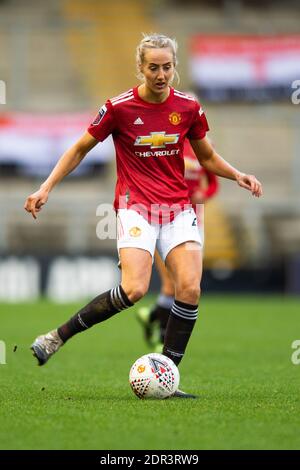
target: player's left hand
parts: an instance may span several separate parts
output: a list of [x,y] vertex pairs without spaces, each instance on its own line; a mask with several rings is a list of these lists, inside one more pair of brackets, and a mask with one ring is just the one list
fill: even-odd
[[241,173],[237,173],[236,180],[239,186],[248,190],[251,191],[252,195],[256,197],[260,197],[263,193],[262,188],[262,184],[258,181],[254,175],[249,175]]

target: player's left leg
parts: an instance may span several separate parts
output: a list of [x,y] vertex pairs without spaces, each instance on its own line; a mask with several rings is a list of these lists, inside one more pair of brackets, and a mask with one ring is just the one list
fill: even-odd
[[[202,273],[202,251],[201,253],[202,242],[196,221],[197,221],[195,213],[192,209],[188,209],[177,215],[172,223],[162,227],[160,237],[158,241],[158,248],[170,272],[175,284],[175,299],[170,313],[165,336],[163,354],[169,357],[178,365],[182,359],[197,318],[198,312],[198,305],[200,294],[200,285]],[[193,395],[178,391],[175,395],[181,398],[194,398]]]
[[[182,359],[197,319],[198,311],[198,305],[200,294],[200,286],[202,271],[202,255],[199,244],[194,242],[186,242],[173,248],[166,258],[166,264],[171,272],[175,282],[175,299],[169,317],[166,330],[163,350],[163,354],[169,357],[178,365]],[[188,398],[193,399],[198,396],[178,390],[173,395],[177,398]]]
[[186,242],[177,246],[171,250],[166,259],[166,265],[172,274],[175,285],[175,299],[171,311],[166,329],[163,353],[172,359],[178,366],[184,354],[198,315],[198,306],[200,295],[200,285],[202,273],[202,257],[200,247],[196,242]]
[[[157,249],[155,252],[155,266],[159,274],[161,282],[161,289],[155,305],[150,309],[146,307],[142,307],[145,311],[147,320],[146,325],[156,325],[159,321],[160,335],[160,343],[156,343],[155,346],[156,352],[161,352],[163,348],[165,333],[170,313],[174,302],[175,294],[175,290],[174,281],[169,270],[167,268]],[[196,204],[195,209],[195,215],[197,218],[197,225],[201,243],[202,254],[203,256],[204,236],[204,204]],[[155,332],[155,327],[151,328],[154,338],[158,336]],[[194,219],[192,219],[192,223],[194,223]]]
[[165,264],[157,250],[156,249],[155,256],[155,266],[159,274],[161,281],[161,289],[155,305],[152,309],[151,316],[157,319],[159,323],[160,329],[160,340],[161,346],[163,345],[167,323],[168,323],[169,316],[172,306],[174,302],[175,290],[174,282],[170,272],[167,268]]

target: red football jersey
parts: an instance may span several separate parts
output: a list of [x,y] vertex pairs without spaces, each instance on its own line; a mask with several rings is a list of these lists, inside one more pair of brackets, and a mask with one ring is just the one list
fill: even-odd
[[117,180],[114,205],[115,209],[122,208],[132,208],[140,213],[150,221],[162,223],[167,222],[179,211],[190,203],[187,185],[184,178],[184,162],[183,153],[184,141],[186,137],[194,140],[203,139],[209,129],[205,115],[199,103],[193,98],[172,88],[167,99],[162,103],[149,103],[140,98],[138,94],[138,86],[114,98],[110,99],[102,107],[93,123],[89,126],[88,131],[96,140],[103,141],[112,133],[116,152],[117,170]]

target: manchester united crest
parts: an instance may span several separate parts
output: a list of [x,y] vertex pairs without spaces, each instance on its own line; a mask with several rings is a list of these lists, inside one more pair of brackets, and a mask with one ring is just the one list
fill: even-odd
[[141,234],[141,229],[138,227],[133,227],[129,230],[129,234],[133,237],[139,237]]
[[178,125],[180,123],[182,118],[181,119],[181,114],[176,112],[172,112],[169,116],[169,120],[172,125]]

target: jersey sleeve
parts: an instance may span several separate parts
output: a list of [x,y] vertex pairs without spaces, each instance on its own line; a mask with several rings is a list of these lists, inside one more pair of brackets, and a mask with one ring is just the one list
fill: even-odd
[[210,130],[209,129],[208,123],[204,112],[202,108],[198,102],[195,102],[196,108],[194,112],[193,120],[192,120],[190,128],[187,134],[187,138],[190,140],[197,140],[205,138],[206,132]]
[[89,126],[87,130],[94,138],[101,142],[105,140],[115,129],[116,125],[115,118],[112,106],[109,99],[100,109],[93,122]]

